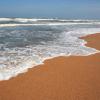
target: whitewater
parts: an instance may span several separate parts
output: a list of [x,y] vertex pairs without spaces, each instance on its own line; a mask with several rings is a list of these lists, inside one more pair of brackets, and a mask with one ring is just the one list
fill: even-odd
[[48,59],[60,56],[87,56],[100,52],[100,51],[90,47],[85,46],[86,43],[88,43],[84,40],[79,38],[85,36],[86,36],[90,34],[100,33],[100,20],[76,20],[56,19],[44,19],[24,18],[0,18],[0,80],[7,80],[11,78],[16,76],[21,73],[27,72],[29,68],[32,68],[38,65],[43,64],[44,61]]

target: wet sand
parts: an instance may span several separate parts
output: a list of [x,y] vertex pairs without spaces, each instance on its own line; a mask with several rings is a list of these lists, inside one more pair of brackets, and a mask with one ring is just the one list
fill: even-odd
[[[7,81],[1,81],[0,84],[0,100],[100,100],[100,53],[98,53],[93,55],[87,56],[82,56],[60,57],[56,58],[45,61],[45,64],[31,69],[26,73],[20,75]],[[83,38],[88,41],[88,44],[87,45],[98,49],[99,51],[100,49],[100,34],[96,34],[85,37]]]

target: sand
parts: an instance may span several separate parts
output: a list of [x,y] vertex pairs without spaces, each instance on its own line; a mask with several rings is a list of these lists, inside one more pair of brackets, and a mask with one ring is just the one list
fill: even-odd
[[[60,57],[52,59],[45,61],[45,65],[41,65],[31,69],[27,72],[23,74],[18,75],[18,76],[7,81],[1,81],[0,84],[0,100],[100,100],[100,53],[98,53],[93,55],[87,56],[78,56],[64,57]],[[89,42],[87,45],[98,49],[99,51],[100,49],[100,43],[99,45],[100,39],[100,34],[94,34],[83,38]]]

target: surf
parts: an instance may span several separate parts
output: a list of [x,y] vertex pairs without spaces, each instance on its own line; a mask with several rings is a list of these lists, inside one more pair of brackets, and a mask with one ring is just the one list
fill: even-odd
[[45,60],[60,56],[87,56],[100,52],[100,51],[95,49],[96,48],[91,48],[84,45],[87,43],[85,40],[79,38],[81,37],[96,33],[100,33],[100,28],[99,21],[95,20],[74,20],[54,19],[38,19],[10,18],[0,18],[0,23],[3,23],[4,21],[4,24],[0,24],[0,80],[7,80],[20,74],[21,73],[27,72],[29,68],[32,68],[37,66],[38,65],[43,64],[43,63]]

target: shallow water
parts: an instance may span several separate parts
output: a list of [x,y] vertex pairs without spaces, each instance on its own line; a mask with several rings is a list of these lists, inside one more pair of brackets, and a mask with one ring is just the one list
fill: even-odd
[[71,56],[69,55],[78,56],[76,55],[85,56],[90,55],[95,53],[99,52],[99,51],[93,48],[87,47],[85,46],[86,42],[78,37],[86,36],[86,35],[95,33],[100,32],[100,21],[90,20],[62,20],[44,19],[46,20],[38,19],[16,19],[6,18],[4,19],[0,19],[0,80],[6,80],[19,74],[19,73],[26,72],[28,68],[30,68],[43,63],[44,60],[54,57],[61,56]]

